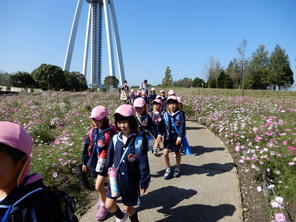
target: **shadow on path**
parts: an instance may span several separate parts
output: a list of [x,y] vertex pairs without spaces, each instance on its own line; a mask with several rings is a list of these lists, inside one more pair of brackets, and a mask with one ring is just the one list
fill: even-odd
[[192,154],[197,156],[199,155],[203,155],[201,154],[217,151],[222,151],[226,149],[223,147],[212,147],[196,146],[190,146],[191,148]]
[[186,130],[194,130],[207,129],[204,127],[196,127],[186,126]]
[[205,205],[199,204],[195,204],[193,205],[183,206],[171,209],[161,209],[157,211],[164,214],[168,216],[164,219],[158,220],[157,221],[153,220],[151,221],[160,222],[215,222],[225,217],[226,216],[232,216],[236,210],[235,206],[228,204],[223,204],[216,206]]
[[155,208],[162,207],[162,210],[167,211],[169,210],[185,199],[188,199],[197,194],[196,190],[180,188],[172,186],[167,186],[169,187],[163,187],[159,189],[152,191],[141,197],[141,206],[137,209],[142,210],[151,209]]
[[[187,164],[181,164],[181,177],[184,175],[188,176],[196,174],[200,175],[201,174],[205,174],[208,176],[215,176],[215,175],[224,173],[232,170],[232,169],[237,166],[233,163],[227,163],[223,164],[215,163],[208,163],[210,164],[205,164],[200,166],[196,166]],[[151,177],[158,178],[156,177],[161,177],[164,175],[165,171],[165,169],[164,169],[160,171],[159,171],[154,174],[151,174]]]

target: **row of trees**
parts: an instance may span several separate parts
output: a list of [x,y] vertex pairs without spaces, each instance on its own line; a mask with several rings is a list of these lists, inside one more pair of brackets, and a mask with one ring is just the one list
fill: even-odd
[[82,91],[87,89],[87,83],[85,77],[81,73],[77,72],[73,72],[63,71],[60,67],[53,65],[46,64],[42,64],[37,68],[30,73],[26,72],[18,72],[9,76],[9,85],[11,86],[29,88],[41,88],[44,90],[59,90],[61,89],[69,91]]
[[258,89],[281,89],[290,87],[294,83],[293,72],[290,66],[289,58],[284,49],[283,49],[277,44],[271,54],[267,51],[264,45],[259,45],[255,52],[252,55],[250,59],[246,58],[247,41],[244,39],[238,49],[239,57],[234,59],[229,63],[227,68],[223,69],[218,62],[211,58],[207,72],[208,77],[207,86],[211,88],[235,88]]
[[206,85],[205,81],[202,79],[198,77],[197,77],[193,79],[185,77],[185,78],[175,81],[173,81],[173,80],[170,67],[167,67],[165,73],[165,75],[162,81],[162,85],[164,86],[168,86],[185,87],[205,87]]

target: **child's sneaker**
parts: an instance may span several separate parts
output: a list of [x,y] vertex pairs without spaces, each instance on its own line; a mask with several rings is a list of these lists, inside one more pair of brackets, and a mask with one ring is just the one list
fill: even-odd
[[105,206],[100,206],[96,215],[96,219],[100,221],[100,220],[104,220],[108,212]]
[[156,148],[153,148],[153,154],[156,155],[158,154],[158,148],[154,147]]
[[170,176],[171,172],[171,168],[167,168],[165,172],[164,177],[165,180],[169,179],[171,175]]
[[180,171],[180,167],[178,167],[176,166],[174,170],[174,174],[173,175],[175,178],[180,176],[181,175]]
[[116,217],[116,220],[114,221],[119,222],[125,222],[128,218],[129,217],[127,212],[125,211],[123,211],[124,215],[125,216],[121,219],[120,219]]

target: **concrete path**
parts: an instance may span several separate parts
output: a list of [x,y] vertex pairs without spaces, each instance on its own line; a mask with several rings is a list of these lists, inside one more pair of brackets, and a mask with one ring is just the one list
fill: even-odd
[[[142,198],[142,204],[139,210],[139,220],[142,222],[212,222],[220,221],[227,222],[238,222],[242,221],[241,197],[237,172],[235,165],[231,156],[221,141],[205,127],[193,122],[187,121],[187,136],[189,143],[192,148],[193,154],[189,156],[182,156],[182,177],[164,180],[163,177],[165,167],[162,155],[157,157],[150,153],[149,158],[152,178],[148,192]],[[95,222],[96,209],[93,207],[79,220],[82,222]],[[115,221],[115,217],[110,217],[104,221]],[[170,157],[173,166],[175,161],[172,153]],[[122,209],[122,203],[119,204]]]

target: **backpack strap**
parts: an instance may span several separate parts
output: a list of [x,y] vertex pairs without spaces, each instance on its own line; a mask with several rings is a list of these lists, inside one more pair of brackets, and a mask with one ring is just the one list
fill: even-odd
[[135,140],[135,155],[137,155],[138,157],[138,155],[141,151],[142,150],[142,146],[143,138],[141,136],[137,136]]
[[94,128],[90,128],[92,129],[88,132],[88,134],[90,141],[88,148],[88,156],[91,156],[91,149],[93,146],[93,138],[92,133],[93,135]]

